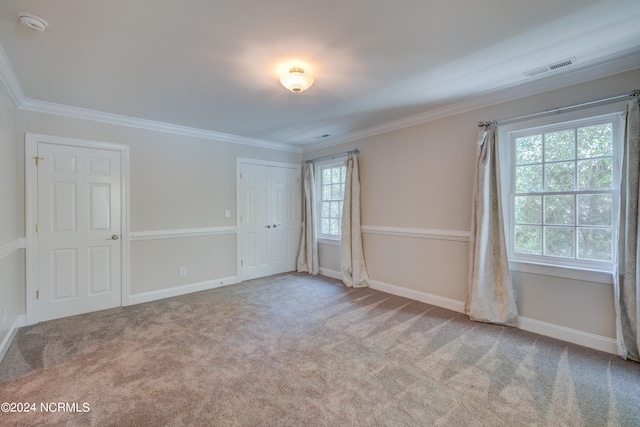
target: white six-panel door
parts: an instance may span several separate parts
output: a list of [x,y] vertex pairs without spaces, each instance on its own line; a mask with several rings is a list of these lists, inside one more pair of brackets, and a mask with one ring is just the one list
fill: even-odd
[[272,227],[271,231],[272,235],[272,274],[276,274],[295,270],[298,238],[297,240],[300,223],[298,219],[300,208],[296,203],[299,192],[299,173],[298,169],[282,168],[272,168],[272,207],[271,211]]
[[299,215],[299,169],[246,163],[242,163],[241,168],[240,189],[239,193],[240,201],[241,275],[243,280],[247,280],[295,270],[295,263],[300,222]]
[[241,175],[241,194],[242,200],[241,204],[242,254],[242,279],[246,280],[271,275],[270,253],[271,243],[271,220],[270,216],[271,206],[270,194],[271,188],[271,170],[267,166],[248,164],[243,164]]
[[77,147],[39,142],[37,148],[39,163],[37,170],[38,274],[38,316],[41,321],[121,306],[121,163],[120,152],[103,149]]

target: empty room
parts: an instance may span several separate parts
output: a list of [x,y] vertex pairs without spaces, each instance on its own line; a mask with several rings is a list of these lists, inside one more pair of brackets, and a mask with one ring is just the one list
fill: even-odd
[[433,426],[640,426],[640,284],[638,198],[640,194],[640,4],[637,0],[335,1],[150,1],[0,1],[0,425]]

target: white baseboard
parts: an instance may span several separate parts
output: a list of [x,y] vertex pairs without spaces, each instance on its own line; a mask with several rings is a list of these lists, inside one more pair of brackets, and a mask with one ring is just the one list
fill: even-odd
[[454,311],[460,313],[464,313],[464,302],[436,295],[424,292],[389,284],[374,280],[370,280],[370,286],[371,288],[399,296],[422,302]]
[[520,329],[546,336],[575,344],[601,351],[613,354],[618,354],[616,341],[611,338],[557,325],[542,321],[520,316],[518,326]]
[[2,361],[8,350],[19,328],[26,325],[26,315],[22,314],[17,317],[10,328],[0,344],[0,362]]
[[191,284],[153,291],[132,295],[129,298],[129,305],[133,305],[187,294],[221,287],[238,283],[237,276],[223,278],[210,280]]
[[340,272],[333,270],[323,268],[319,268],[319,274],[328,277],[338,280],[342,280],[342,277]]
[[[613,354],[618,354],[616,342],[614,339],[530,318],[520,316],[519,321],[518,328],[524,330],[597,350]],[[406,288],[374,280],[370,280],[370,288],[395,295],[422,302],[464,314],[464,302],[424,292]],[[332,270],[321,268],[319,273],[325,276],[340,280],[341,276],[340,272]]]

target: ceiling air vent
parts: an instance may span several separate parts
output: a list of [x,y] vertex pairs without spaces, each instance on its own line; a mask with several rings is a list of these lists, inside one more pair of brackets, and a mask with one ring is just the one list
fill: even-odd
[[525,77],[529,78],[537,76],[541,74],[549,72],[558,70],[573,65],[577,63],[577,61],[575,57],[568,59],[564,60],[532,70],[524,73]]

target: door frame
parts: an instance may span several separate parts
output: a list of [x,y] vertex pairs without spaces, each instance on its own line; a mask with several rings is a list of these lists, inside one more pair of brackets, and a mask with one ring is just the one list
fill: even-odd
[[[241,214],[241,173],[243,164],[249,164],[262,166],[279,167],[296,169],[298,173],[298,178],[300,178],[301,168],[301,164],[279,162],[239,157],[236,160],[236,229],[237,245],[236,243],[237,253],[236,258],[237,264],[236,269],[238,282],[242,282],[244,279],[242,273],[242,267],[241,263],[242,259],[242,239],[243,225],[240,220]],[[299,229],[297,239],[299,243],[300,231]],[[299,202],[298,210],[301,210],[301,206]],[[300,203],[301,198],[297,197]]]
[[92,148],[119,152],[121,156],[121,273],[121,306],[129,305],[130,289],[130,228],[129,205],[129,146],[125,145],[32,133],[25,133],[25,208],[26,266],[25,270],[26,292],[25,297],[27,324],[31,325],[39,322],[37,294],[39,281],[38,260],[38,243],[36,230],[37,216],[37,168],[34,161],[37,156],[37,147],[40,142],[57,145],[62,145],[83,148]]

